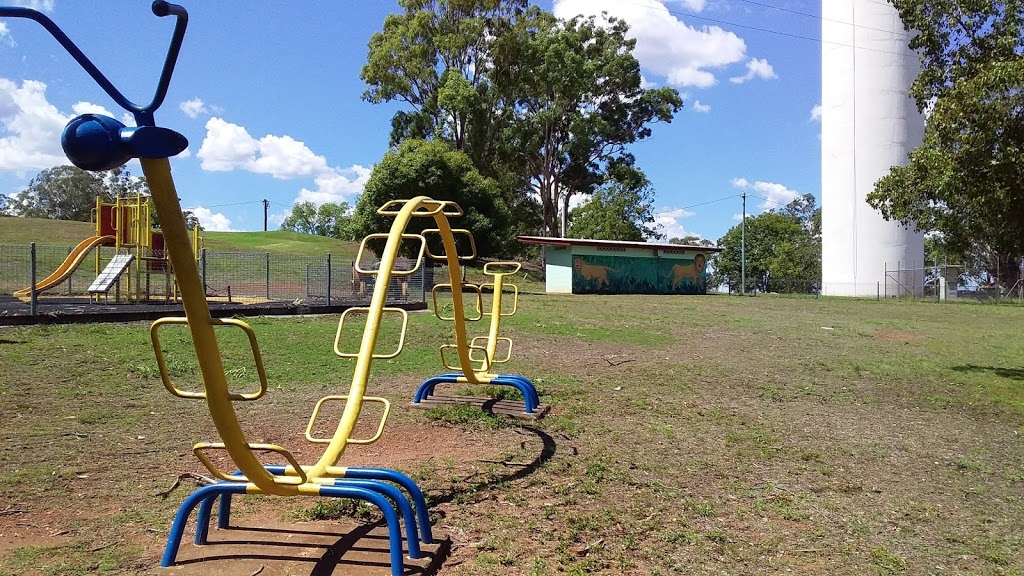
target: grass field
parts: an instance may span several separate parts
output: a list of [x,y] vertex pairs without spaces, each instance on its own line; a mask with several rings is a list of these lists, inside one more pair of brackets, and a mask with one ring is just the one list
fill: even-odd
[[[427,313],[411,315],[406,353],[394,360],[376,362],[369,392],[396,403],[388,428],[378,445],[347,451],[344,463],[391,465],[414,475],[429,496],[437,531],[452,538],[454,551],[440,574],[1023,574],[1024,524],[1024,347],[1018,335],[1024,307],[759,297],[564,297],[529,293],[506,328],[516,345],[510,370],[533,378],[552,412],[538,423],[507,422],[472,410],[419,411],[407,405],[418,382],[440,370],[436,347],[449,328]],[[189,451],[195,441],[217,439],[201,403],[171,398],[160,384],[144,324],[0,329],[0,439],[0,574],[151,573],[158,564],[166,532],[185,487],[165,500],[158,496],[180,473],[204,471]],[[254,320],[272,387],[267,398],[238,410],[252,441],[279,442],[311,462],[320,452],[300,439],[310,408],[319,396],[347,389],[351,367],[330,353],[336,317]],[[347,531],[346,509],[312,501],[247,497],[237,506],[237,519],[253,524],[327,519]],[[185,385],[196,383],[187,335],[169,330],[163,338],[171,373]],[[229,378],[241,386],[252,382],[255,369],[241,334],[223,333]],[[201,563],[174,570],[176,574],[208,574]],[[381,347],[388,348],[396,337],[391,326]],[[273,574],[273,561],[256,557]]]
[[[320,256],[330,253],[341,258],[353,258],[360,245],[356,242],[347,242],[325,237],[280,230],[268,232],[203,232],[204,244],[209,252],[269,252],[273,254]],[[90,223],[0,216],[0,245],[20,245],[35,242],[39,245],[73,246],[95,233],[94,225]]]

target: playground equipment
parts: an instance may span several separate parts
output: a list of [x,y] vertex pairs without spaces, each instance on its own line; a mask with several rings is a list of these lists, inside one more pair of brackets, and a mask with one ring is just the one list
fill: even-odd
[[[403,309],[384,307],[391,276],[409,275],[421,266],[424,255],[447,262],[453,278],[460,278],[460,261],[469,258],[459,254],[448,218],[463,214],[456,204],[424,197],[388,202],[377,213],[395,217],[389,233],[369,236],[386,239],[377,269],[359,271],[376,277],[370,305],[353,311],[367,314],[358,353],[346,354],[337,349],[348,312],[341,317],[336,340],[337,355],[356,360],[349,393],[324,397],[315,405],[306,430],[306,440],[325,445],[322,455],[313,465],[301,465],[291,451],[279,445],[250,443],[241,426],[233,403],[258,400],[268,392],[267,378],[255,333],[247,323],[234,319],[212,319],[167,159],[183,151],[188,143],[182,135],[154,125],[153,114],[163,101],[187,25],[187,13],[183,7],[158,0],[151,5],[155,16],[175,16],[175,28],[154,99],[144,107],[127,100],[52,21],[37,11],[24,8],[0,8],[0,17],[26,17],[42,24],[120,106],[134,115],[138,128],[128,128],[110,117],[88,114],[73,119],[65,129],[61,144],[74,165],[91,170],[107,170],[138,156],[152,193],[152,202],[162,222],[164,242],[177,280],[186,316],[160,319],[152,324],[150,331],[162,383],[173,396],[205,401],[221,441],[197,443],[192,451],[219,481],[198,489],[184,500],[173,521],[161,565],[173,565],[187,521],[195,507],[199,508],[195,542],[206,543],[213,506],[220,497],[218,525],[225,528],[230,520],[230,495],[323,496],[362,499],[380,508],[387,523],[392,576],[403,575],[403,537],[400,524],[405,523],[405,545],[411,558],[420,557],[420,544],[433,542],[423,494],[411,479],[394,470],[369,467],[343,467],[337,465],[347,445],[371,443],[379,440],[391,407],[387,400],[365,395],[373,360],[396,357],[403,349],[407,315]],[[487,371],[494,360],[503,274],[494,271],[497,311],[492,313],[492,331],[487,346],[476,346],[466,338],[462,283],[451,284],[456,342],[441,349],[455,349],[462,376],[467,382],[495,381]],[[171,381],[159,336],[161,328],[171,325],[188,327],[204,385],[201,390],[182,390]],[[231,328],[243,330],[249,340],[260,386],[251,392],[235,392],[228,387],[216,331]],[[375,355],[382,315],[396,312],[402,316],[402,332],[397,352]],[[383,415],[375,435],[364,440],[352,436],[364,403],[382,403]],[[322,407],[329,402],[344,402],[344,409],[330,439],[312,436]],[[436,228],[426,232],[439,235],[445,251],[440,256],[428,252],[424,236],[404,233],[412,218],[432,218]],[[420,241],[419,255],[411,270],[394,269],[401,241],[410,239]],[[227,473],[209,457],[210,451],[226,451],[237,470]],[[287,464],[262,462],[260,454],[271,452]],[[474,360],[474,351],[486,354]]]
[[[434,313],[439,320],[454,322],[457,340],[455,344],[443,344],[440,349],[442,365],[451,372],[441,374],[425,380],[417,389],[413,401],[414,405],[428,406],[438,384],[448,383],[496,385],[513,387],[519,391],[523,398],[523,415],[541,417],[549,407],[540,405],[538,393],[534,384],[526,377],[514,374],[498,374],[490,372],[495,365],[508,362],[511,358],[513,342],[509,337],[499,337],[501,318],[514,315],[518,308],[518,289],[516,285],[506,282],[506,277],[513,275],[522,268],[519,262],[490,262],[485,264],[483,272],[494,280],[478,285],[464,282],[435,285],[432,291]],[[460,350],[467,337],[465,333],[466,322],[478,321],[485,317],[484,294],[488,289],[492,292],[489,314],[489,327],[487,335],[474,337],[469,342],[469,365],[460,356],[458,365],[451,364],[444,351],[453,349]],[[469,290],[476,294],[475,317],[466,317],[462,305],[454,303],[454,294]],[[442,308],[439,304],[438,293],[446,289],[452,291],[454,315],[450,317],[442,315]],[[512,289],[512,308],[508,311],[503,310],[503,297],[506,286]],[[464,259],[475,259],[475,247],[472,234],[467,230],[454,230],[468,237],[473,254]],[[451,279],[461,278],[456,267],[451,270]],[[501,356],[497,356],[499,342],[507,346]]]
[[[121,300],[121,280],[124,280],[124,295],[131,301],[150,301],[151,275],[156,274],[162,275],[166,286],[164,292],[165,300],[176,299],[176,294],[171,275],[172,269],[168,264],[162,231],[151,227],[151,202],[148,196],[138,194],[127,197],[117,197],[113,203],[106,203],[98,196],[93,214],[95,235],[84,240],[73,249],[63,263],[51,274],[35,285],[36,293],[54,288],[68,279],[84,262],[91,251],[102,246],[113,246],[116,255],[101,270],[101,256],[98,249],[94,253],[96,280],[89,287],[90,298],[106,297],[112,288],[116,288],[115,299]],[[198,226],[192,235],[192,250],[194,257],[198,257],[201,241]],[[15,297],[25,298],[30,296],[31,288],[26,288],[13,293]]]

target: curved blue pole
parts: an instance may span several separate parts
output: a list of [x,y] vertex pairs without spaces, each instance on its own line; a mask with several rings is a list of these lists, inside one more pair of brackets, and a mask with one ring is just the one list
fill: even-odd
[[416,521],[411,504],[402,492],[393,485],[383,482],[371,480],[363,480],[342,478],[335,481],[334,486],[353,486],[375,491],[389,498],[401,512],[405,526],[406,536],[410,557],[414,559],[422,558],[416,526]]
[[382,468],[367,468],[351,467],[346,469],[346,478],[384,480],[396,483],[406,490],[413,500],[420,530],[421,539],[424,543],[433,544],[432,532],[427,505],[421,490],[412,478],[398,471]]
[[196,505],[210,498],[214,498],[219,494],[245,494],[247,485],[243,483],[234,483],[222,482],[199,488],[185,499],[179,508],[171,527],[161,563],[162,568],[171,566],[174,562],[188,518]]
[[351,498],[366,500],[377,506],[383,513],[388,530],[391,566],[392,576],[403,576],[404,572],[402,540],[398,517],[394,509],[383,495],[377,492],[356,486],[334,485],[321,485],[319,490],[321,495],[325,496]]
[[93,79],[119,106],[133,114],[139,126],[154,126],[153,114],[163,103],[180,49],[188,22],[188,16],[184,7],[161,0],[156,0],[152,6],[153,13],[160,17],[171,15],[176,17],[175,28],[154,97],[148,105],[141,106],[127,99],[106,77],[62,30],[47,16],[33,9],[14,7],[0,7],[0,17],[23,18],[32,20],[43,26]]
[[[377,491],[354,485],[321,485],[318,492],[323,496],[359,499],[368,501],[379,508],[384,516],[389,535],[390,558],[392,576],[403,576],[404,570],[402,541],[400,523],[395,510],[385,496]],[[222,482],[200,488],[188,496],[179,508],[172,525],[161,563],[161,567],[168,567],[174,563],[188,518],[197,505],[208,503],[212,508],[212,502],[218,495],[226,497],[231,494],[246,494],[246,484],[240,483]]]
[[[539,405],[539,395],[534,384],[523,376],[511,374],[500,374],[487,384],[502,385],[514,387],[521,393],[524,399],[524,412],[533,413]],[[437,384],[448,383],[458,383],[458,379],[465,376],[461,373],[446,373],[425,380],[418,388],[415,394],[413,402],[417,404],[433,395]]]

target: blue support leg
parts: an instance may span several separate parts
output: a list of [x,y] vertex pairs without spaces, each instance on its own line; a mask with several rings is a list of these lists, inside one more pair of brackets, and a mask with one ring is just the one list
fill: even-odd
[[421,541],[428,544],[433,544],[432,532],[427,505],[422,492],[413,479],[403,473],[393,470],[381,468],[360,468],[352,467],[346,469],[346,478],[384,480],[396,483],[408,492],[414,504],[420,530]]
[[229,525],[231,510],[231,494],[222,494],[220,497],[220,504],[218,514],[218,529],[227,529]]
[[392,576],[403,576],[404,571],[402,539],[399,521],[395,510],[384,496],[377,492],[356,486],[334,485],[323,485],[319,487],[320,495],[326,496],[359,499],[368,501],[377,506],[383,514],[388,529],[391,567]]
[[202,502],[219,494],[246,493],[247,484],[222,482],[200,488],[187,497],[179,508],[171,527],[161,563],[161,567],[167,567],[173,564],[176,557],[187,521],[193,509]]
[[397,507],[402,515],[405,526],[407,546],[409,551],[409,556],[413,559],[420,559],[422,555],[419,544],[419,537],[417,533],[417,523],[410,502],[398,488],[388,483],[374,480],[362,480],[345,477],[335,480],[334,486],[353,486],[377,492],[389,498]]
[[213,506],[218,497],[216,493],[204,499],[198,506],[197,519],[197,524],[194,539],[195,545],[203,545],[207,543],[210,522]]

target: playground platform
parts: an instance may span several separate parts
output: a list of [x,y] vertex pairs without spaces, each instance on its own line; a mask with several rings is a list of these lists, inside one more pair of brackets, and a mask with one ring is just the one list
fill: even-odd
[[[185,315],[181,303],[94,303],[85,298],[63,297],[42,297],[37,300],[36,316],[31,315],[30,304],[16,297],[7,295],[0,295],[0,326],[26,325],[150,321],[164,317]],[[216,301],[211,299],[209,303],[210,313],[214,318],[241,316],[279,316],[340,313],[353,306],[366,306],[366,301],[339,302],[333,301],[330,306],[321,301],[272,301],[246,304],[237,302]],[[402,308],[408,311],[423,310],[427,309],[426,302],[408,302],[404,303],[389,303],[388,306]]]

